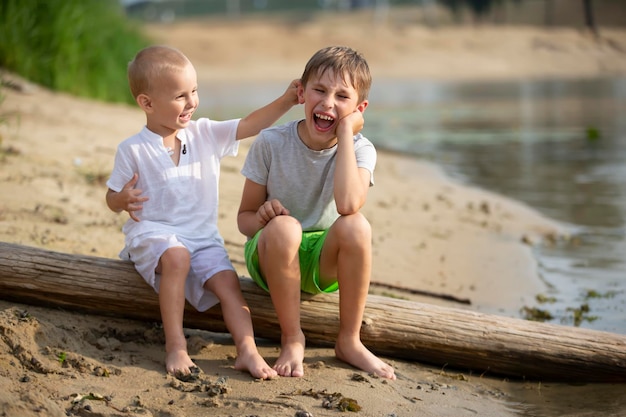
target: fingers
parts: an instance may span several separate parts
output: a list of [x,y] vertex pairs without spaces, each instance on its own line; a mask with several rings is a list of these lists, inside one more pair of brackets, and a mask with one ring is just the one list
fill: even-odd
[[141,194],[142,191],[139,189],[134,189],[129,191],[126,209],[133,220],[138,222],[139,220],[135,212],[143,209],[143,203],[150,199],[147,197],[142,197]]
[[257,211],[257,216],[260,222],[265,225],[268,222],[275,217],[282,215],[289,215],[289,210],[284,207],[279,201],[274,199],[274,200],[267,201],[262,205],[261,205]]
[[364,120],[363,113],[357,109],[351,116],[353,130],[356,132],[360,131],[364,126],[365,121]]
[[301,86],[301,79],[295,79],[293,80],[292,80],[288,88],[289,89],[296,89]]
[[129,206],[132,205],[138,205],[140,206],[145,202],[149,200],[149,199],[150,198],[141,196],[142,190],[138,189],[136,189],[131,192],[129,200]]
[[292,80],[287,89],[286,94],[289,95],[290,99],[291,99],[292,105],[301,104],[300,99],[298,94],[299,88],[301,85],[301,80],[299,79],[295,79],[293,80]]
[[337,128],[338,129],[350,129],[353,134],[355,134],[359,132],[363,129],[365,121],[362,112],[357,109],[354,112],[350,113],[341,119]]
[[142,190],[135,188],[139,178],[138,174],[134,173],[133,177],[126,183],[121,193],[125,194],[124,199],[126,201],[125,205],[125,209],[129,214],[130,218],[137,222],[141,221],[140,220],[137,215],[136,212],[143,209],[143,203],[149,200],[149,198],[141,196]]
[[135,222],[139,222],[140,220],[137,216],[134,211],[128,211],[130,218],[134,220]]
[[269,202],[266,202],[258,209],[257,214],[262,224],[265,224],[278,215],[274,210],[272,206]]
[[133,177],[131,179],[128,183],[125,184],[124,188],[126,189],[130,189],[134,188],[138,180],[138,173],[134,173]]
[[129,214],[130,218],[137,222],[141,221],[140,220],[137,216],[136,212],[143,209],[143,204],[131,203],[127,206],[126,210]]
[[289,214],[289,210],[284,207],[280,202],[280,201],[275,199],[268,202],[271,206],[273,212],[277,215],[287,215]]

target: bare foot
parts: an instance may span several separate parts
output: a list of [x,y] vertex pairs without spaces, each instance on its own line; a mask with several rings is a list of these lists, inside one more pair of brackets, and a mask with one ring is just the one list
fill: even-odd
[[366,372],[374,374],[380,377],[392,380],[396,380],[395,372],[393,367],[382,361],[366,348],[359,339],[345,338],[344,339],[338,338],[335,347],[335,351],[337,358],[354,366]]
[[305,339],[304,335],[301,331],[299,335],[292,337],[288,337],[282,336],[281,345],[281,352],[273,368],[274,368],[279,375],[285,377],[302,377],[304,374],[303,363],[305,344]]
[[254,352],[239,354],[236,360],[234,368],[240,371],[246,371],[250,373],[253,378],[262,379],[270,379],[277,376],[277,372],[271,368],[257,351]]
[[191,368],[196,367],[196,366],[189,356],[186,349],[177,349],[170,352],[167,352],[165,362],[166,367],[166,371],[170,374],[175,375],[187,375],[191,373]]

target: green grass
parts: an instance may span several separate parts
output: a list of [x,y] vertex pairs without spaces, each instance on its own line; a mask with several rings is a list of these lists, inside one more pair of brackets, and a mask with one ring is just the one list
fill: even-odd
[[53,90],[66,92],[74,95],[114,102],[133,102],[128,89],[126,74],[127,64],[139,50],[151,42],[141,31],[141,26],[127,18],[117,0],[0,0],[0,66],[23,77]]

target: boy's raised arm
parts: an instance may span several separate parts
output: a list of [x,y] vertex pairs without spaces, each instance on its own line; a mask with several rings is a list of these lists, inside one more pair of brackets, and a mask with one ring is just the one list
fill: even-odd
[[297,79],[292,81],[285,92],[278,98],[272,102],[252,112],[240,120],[235,139],[239,140],[257,135],[263,129],[269,127],[274,123],[292,107],[298,103],[297,91],[301,81]]

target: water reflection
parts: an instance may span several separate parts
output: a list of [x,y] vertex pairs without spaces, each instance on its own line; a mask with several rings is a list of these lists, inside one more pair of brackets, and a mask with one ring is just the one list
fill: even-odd
[[[545,281],[549,284],[555,303],[537,306],[551,312],[558,322],[626,334],[626,117],[626,79],[605,79],[600,80],[556,81],[485,84],[402,84],[402,92],[395,96],[393,83],[384,84],[385,93],[372,99],[368,116],[369,138],[382,138],[377,146],[414,154],[442,165],[447,172],[461,180],[492,190],[529,204],[550,217],[571,225],[576,234],[573,244],[541,249],[540,258]],[[580,323],[574,322],[576,310],[590,308]]]
[[621,384],[558,384],[535,382],[507,384],[509,398],[514,401],[509,401],[509,408],[522,416],[542,417],[565,416],[623,416],[626,405],[626,391]]

